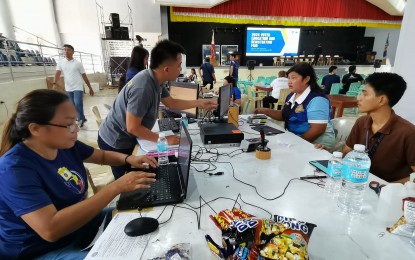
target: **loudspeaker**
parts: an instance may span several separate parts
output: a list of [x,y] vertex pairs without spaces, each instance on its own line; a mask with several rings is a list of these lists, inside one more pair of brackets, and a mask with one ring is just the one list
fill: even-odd
[[380,59],[376,59],[374,62],[374,68],[380,68],[381,66],[382,60]]
[[110,17],[112,25],[114,28],[118,28],[120,27],[120,23],[119,14],[117,13],[110,13]]
[[128,27],[122,27],[118,28],[120,29],[120,39],[124,40],[128,40],[129,38],[129,36]]
[[248,60],[247,63],[248,70],[254,70],[254,69],[256,62],[255,60]]
[[105,26],[105,37],[108,39],[112,39],[113,37],[113,27],[111,26]]
[[113,28],[112,39],[115,39],[120,40],[121,38],[121,32],[120,28]]
[[285,60],[284,65],[285,66],[294,66],[295,62],[294,64],[294,60]]

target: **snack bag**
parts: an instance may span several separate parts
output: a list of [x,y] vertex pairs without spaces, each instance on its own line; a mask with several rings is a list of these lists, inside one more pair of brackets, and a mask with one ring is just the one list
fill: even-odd
[[254,216],[247,213],[237,208],[233,208],[232,211],[227,209],[220,212],[215,216],[210,215],[210,217],[219,229],[223,230],[229,228],[229,227],[232,223],[233,220],[249,218],[254,217]]
[[415,198],[404,198],[403,201],[403,209],[404,215],[391,227],[386,228],[386,230],[390,233],[405,236],[410,238],[415,230]]
[[[271,238],[264,246],[260,247],[260,255],[268,259],[288,259],[305,260],[309,259],[308,252],[308,243],[313,230],[316,226],[315,224],[299,221],[294,218],[290,218],[278,215],[274,215],[275,224],[271,227],[276,229],[271,231],[274,234],[278,232],[280,233]],[[270,232],[264,232],[268,239],[270,236],[266,234]]]

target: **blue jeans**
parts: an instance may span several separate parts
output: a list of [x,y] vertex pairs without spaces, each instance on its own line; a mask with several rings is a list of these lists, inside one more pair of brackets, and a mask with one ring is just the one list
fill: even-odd
[[[130,155],[133,153],[134,147],[133,147],[129,149],[118,149],[114,148],[106,143],[100,136],[98,133],[98,138],[97,142],[100,149],[102,150],[109,151],[113,151],[121,153],[128,155]],[[123,176],[131,167],[131,166],[127,164],[128,165],[116,166],[111,166],[111,167],[115,180]]]
[[79,230],[77,231],[77,235],[78,239],[66,246],[50,252],[33,259],[38,260],[69,260],[84,259],[89,252],[89,250],[79,251],[89,245],[92,241],[96,234],[101,223],[105,220],[104,227],[108,225],[112,218],[112,212],[114,208],[105,208],[94,218]]
[[83,91],[79,91],[78,90],[74,91],[67,91],[68,95],[75,107],[77,112],[77,119],[80,120],[85,121],[85,117],[83,107]]

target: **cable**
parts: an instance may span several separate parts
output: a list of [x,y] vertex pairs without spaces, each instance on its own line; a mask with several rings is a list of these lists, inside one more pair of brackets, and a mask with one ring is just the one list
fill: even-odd
[[[175,209],[177,206],[177,208],[181,208],[193,211],[196,215],[197,220],[198,224],[198,229],[200,229],[200,218],[195,210],[187,208],[187,207],[180,206],[176,204],[174,204],[173,207],[172,211],[169,217],[166,221],[158,223],[161,224],[159,225],[164,224],[171,220],[172,217]],[[165,207],[157,219],[159,218],[167,207],[167,204]]]
[[[293,178],[289,180],[282,193],[279,195],[273,198],[267,198],[260,194],[258,191],[257,187],[255,186],[240,180],[237,177],[236,179],[235,172],[233,166],[230,162],[216,162],[219,163],[229,163],[231,166],[232,170],[232,174],[235,180],[236,180],[241,183],[251,187],[254,188],[257,195],[264,199],[269,201],[278,199],[282,197],[285,193],[292,181],[297,180],[301,180],[298,178]],[[320,187],[318,183],[314,183],[307,180],[302,180],[316,185]]]

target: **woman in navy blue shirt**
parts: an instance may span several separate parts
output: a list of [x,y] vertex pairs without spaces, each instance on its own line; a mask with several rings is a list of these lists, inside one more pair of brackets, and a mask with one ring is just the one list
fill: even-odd
[[287,97],[282,111],[274,110],[267,108],[258,108],[253,112],[264,114],[272,118],[280,121],[284,120],[286,129],[291,132],[314,144],[321,144],[330,149],[334,148],[335,140],[334,130],[330,118],[330,102],[317,83],[317,78],[313,67],[307,63],[298,63],[287,71],[288,79],[288,84],[291,92]]
[[127,71],[126,78],[126,83],[127,83],[138,73],[143,70],[147,68],[148,61],[149,57],[149,53],[147,50],[140,46],[135,46],[132,51],[130,59],[129,67]]
[[132,156],[110,151],[98,150],[77,141],[78,126],[76,120],[76,110],[66,94],[52,90],[41,89],[30,92],[18,102],[17,110],[8,121],[4,129],[0,149],[0,177],[2,184],[0,195],[0,258],[5,259],[23,258],[28,259],[51,259],[57,256],[67,259],[83,259],[88,252],[79,251],[91,242],[104,218],[111,216],[110,212],[102,210],[119,194],[137,189],[149,188],[147,184],[155,181],[153,173],[131,172],[108,185],[91,197],[87,199],[88,182],[83,162],[113,165],[131,164],[135,167],[145,168],[143,163],[149,163],[153,168],[158,165],[154,158]]

